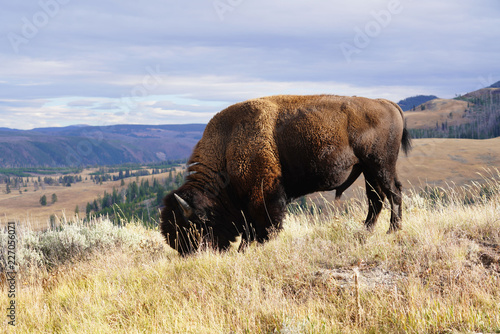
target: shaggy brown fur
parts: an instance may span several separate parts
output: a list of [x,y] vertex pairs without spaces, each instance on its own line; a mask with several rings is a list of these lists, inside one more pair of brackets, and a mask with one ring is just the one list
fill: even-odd
[[219,249],[226,249],[236,236],[242,235],[246,241],[255,240],[262,242],[268,239],[270,228],[280,229],[287,204],[295,198],[317,191],[337,190],[337,198],[363,173],[366,181],[369,210],[365,223],[367,229],[372,229],[377,220],[385,197],[389,199],[392,212],[389,232],[401,229],[401,185],[396,176],[396,163],[400,146],[407,152],[410,148],[410,139],[405,127],[402,111],[396,104],[386,100],[324,95],[320,96],[273,96],[251,100],[233,105],[215,115],[206,128],[202,138],[196,146],[189,161],[186,183],[173,193],[166,196],[164,200],[165,207],[162,212],[161,230],[169,244],[183,254],[195,251],[203,242]]

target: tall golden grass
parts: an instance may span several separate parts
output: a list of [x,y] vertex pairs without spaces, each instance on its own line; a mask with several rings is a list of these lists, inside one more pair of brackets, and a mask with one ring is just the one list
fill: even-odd
[[[17,323],[15,329],[2,320],[2,331],[22,333],[429,333],[500,332],[500,172],[489,171],[484,182],[457,189],[429,188],[409,191],[405,197],[403,232],[386,235],[390,212],[384,209],[374,233],[367,233],[362,224],[366,211],[364,200],[352,200],[340,209],[330,203],[297,211],[287,216],[284,229],[266,244],[248,247],[244,252],[230,251],[223,253],[205,250],[183,259],[165,245],[158,231],[144,229],[139,222],[118,228],[102,217],[89,223],[63,221],[60,229],[37,233],[25,230],[18,233],[18,256],[20,263],[17,285]],[[0,305],[5,309],[9,301],[5,283],[0,294]]]

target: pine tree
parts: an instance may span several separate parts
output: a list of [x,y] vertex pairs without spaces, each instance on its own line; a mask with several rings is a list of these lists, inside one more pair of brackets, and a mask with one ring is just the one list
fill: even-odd
[[87,203],[86,209],[86,213],[88,217],[92,211],[93,207],[91,203]]

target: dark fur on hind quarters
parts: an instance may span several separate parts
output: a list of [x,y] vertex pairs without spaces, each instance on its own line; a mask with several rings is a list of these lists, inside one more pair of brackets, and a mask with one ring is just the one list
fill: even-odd
[[372,229],[376,222],[386,197],[391,205],[390,232],[401,229],[401,185],[396,174],[396,163],[400,148],[406,153],[411,149],[411,140],[405,125],[402,110],[394,103],[387,100],[327,95],[311,96],[274,96],[255,99],[233,105],[215,115],[206,128],[202,138],[195,147],[188,163],[188,172],[185,184],[165,197],[160,228],[169,245],[184,255],[194,252],[201,247],[210,247],[224,251],[241,235],[243,243],[263,242],[269,239],[271,231],[280,231],[287,204],[294,199],[313,192],[335,190],[338,198],[362,173],[365,178],[369,207],[365,224],[368,229]]

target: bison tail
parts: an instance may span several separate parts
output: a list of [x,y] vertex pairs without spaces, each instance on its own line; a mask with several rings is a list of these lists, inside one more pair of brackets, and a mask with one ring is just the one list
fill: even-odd
[[411,135],[407,128],[406,124],[406,120],[405,122],[405,125],[403,131],[401,145],[403,152],[404,152],[406,156],[412,148],[412,144]]
[[406,156],[412,148],[411,135],[408,130],[407,127],[407,123],[405,118],[404,117],[404,113],[400,106],[392,101],[386,100],[384,101],[386,101],[393,105],[399,111],[404,123],[402,138],[401,145],[403,152],[404,152]]

